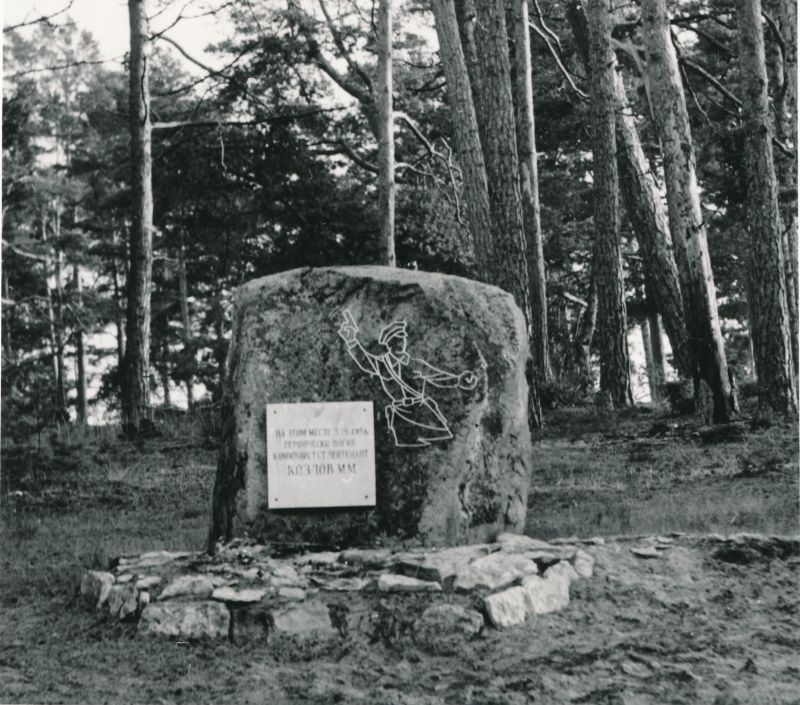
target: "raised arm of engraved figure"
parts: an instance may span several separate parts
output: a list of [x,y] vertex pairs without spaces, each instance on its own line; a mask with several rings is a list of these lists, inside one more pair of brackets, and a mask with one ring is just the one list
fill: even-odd
[[358,331],[358,327],[349,310],[347,308],[343,313],[344,321],[337,332],[345,342],[349,354],[361,370],[371,375],[376,375],[380,376],[380,370],[378,361],[378,357],[370,353],[362,346],[357,337]]

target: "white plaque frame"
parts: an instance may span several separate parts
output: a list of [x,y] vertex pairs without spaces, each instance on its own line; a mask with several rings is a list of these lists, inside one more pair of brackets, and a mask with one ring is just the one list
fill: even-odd
[[376,502],[375,475],[375,445],[373,401],[357,401],[353,402],[336,402],[268,404],[266,411],[268,509],[279,509],[350,507],[374,506]]

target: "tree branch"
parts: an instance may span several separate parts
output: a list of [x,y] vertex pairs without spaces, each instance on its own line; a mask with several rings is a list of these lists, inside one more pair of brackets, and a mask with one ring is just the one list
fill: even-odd
[[578,87],[570,73],[561,60],[560,56],[551,43],[545,31],[539,28],[533,20],[529,20],[529,25],[543,40],[560,71],[568,83],[573,92],[583,100],[588,100],[589,96]]
[[371,78],[361,66],[354,61],[345,46],[341,35],[335,25],[331,16],[328,11],[327,6],[324,0],[318,0],[319,5],[326,20],[326,23],[333,38],[336,47],[341,56],[346,62],[351,71],[358,75],[367,87],[370,94],[374,93],[374,86]]
[[41,23],[45,23],[49,25],[53,19],[68,12],[72,7],[74,3],[74,0],[69,0],[68,4],[63,8],[49,15],[43,15],[33,20],[23,20],[23,22],[13,25],[5,26],[3,29],[3,33],[13,31],[28,26]]

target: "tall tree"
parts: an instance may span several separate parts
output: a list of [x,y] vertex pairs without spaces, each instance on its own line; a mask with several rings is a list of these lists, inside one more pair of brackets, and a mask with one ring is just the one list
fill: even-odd
[[[458,157],[463,176],[465,204],[474,243],[479,277],[510,292],[524,314],[530,335],[531,328],[530,297],[519,176],[519,168],[511,84],[507,28],[502,0],[482,0],[476,4],[475,41],[477,58],[476,85],[472,87],[459,31],[459,27],[453,0],[432,0],[442,65],[446,81]],[[535,372],[532,365],[529,371],[529,417],[532,427],[541,427],[542,421]],[[476,114],[473,90],[480,97],[481,115]]]
[[766,63],[760,0],[737,0],[736,7],[740,68],[742,80],[742,109],[745,140],[747,179],[747,227],[750,231],[751,261],[752,326],[760,408],[764,411],[785,414],[796,413],[797,409],[794,387],[789,316],[787,307],[785,269],[780,216],[772,147],[773,132],[768,98]]
[[660,139],[664,165],[669,220],[676,252],[697,392],[702,378],[713,392],[714,420],[723,423],[731,418],[735,404],[732,396],[718,311],[714,281],[708,249],[706,227],[702,214],[695,156],[685,95],[672,36],[665,0],[642,0],[643,35],[647,58],[646,77],[648,92]]
[[377,101],[379,169],[378,180],[379,206],[381,225],[380,247],[382,264],[395,267],[395,245],[394,241],[395,221],[395,167],[392,62],[392,0],[379,0],[377,19],[378,54],[376,96]]
[[[664,326],[671,343],[676,368],[681,375],[688,377],[693,375],[680,283],[668,218],[659,187],[643,149],[637,128],[634,109],[627,97],[623,78],[615,66],[613,83],[616,121],[617,158],[621,193],[627,214],[640,249],[653,301],[664,322]],[[570,0],[567,5],[567,15],[584,68],[588,75],[590,66],[588,32],[585,15],[580,0]]]
[[132,204],[129,252],[130,261],[127,282],[127,307],[125,360],[123,372],[123,398],[122,411],[124,423],[133,434],[139,431],[142,420],[147,417],[149,405],[149,379],[153,220],[150,94],[149,96],[150,47],[146,0],[128,0],[130,32],[129,83],[129,116]]
[[589,0],[587,15],[589,30],[591,78],[593,173],[594,179],[594,211],[595,239],[593,261],[598,303],[597,320],[600,362],[600,389],[609,394],[614,406],[626,406],[633,403],[630,381],[624,282],[620,228],[619,191],[616,152],[614,84],[615,61],[611,41],[611,0]]
[[513,0],[515,79],[515,97],[517,138],[519,154],[520,180],[526,241],[527,260],[530,283],[531,333],[531,351],[539,380],[548,380],[553,376],[550,359],[547,314],[546,276],[540,209],[538,168],[536,146],[531,51],[528,0]]

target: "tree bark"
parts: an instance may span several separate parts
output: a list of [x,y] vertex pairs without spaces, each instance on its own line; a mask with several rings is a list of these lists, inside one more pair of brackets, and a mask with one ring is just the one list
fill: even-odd
[[394,234],[395,226],[395,157],[394,152],[392,58],[392,0],[378,0],[377,25],[378,48],[376,97],[379,128],[378,142],[379,152],[378,194],[381,223],[380,249],[381,255],[381,263],[387,266],[396,266]]
[[122,376],[124,368],[125,346],[125,332],[124,309],[122,298],[122,289],[120,285],[116,259],[112,259],[111,269],[114,299],[113,301],[114,309],[114,320],[116,332],[118,375],[120,382],[120,397],[122,397]]
[[736,7],[740,71],[742,79],[742,106],[748,191],[747,198],[747,226],[750,232],[751,248],[751,290],[753,299],[755,356],[760,413],[794,414],[797,410],[794,389],[795,381],[792,368],[789,315],[787,305],[783,246],[772,147],[773,133],[768,102],[766,63],[760,0],[737,0]]
[[186,264],[185,234],[181,231],[178,255],[178,270],[180,309],[181,313],[183,351],[186,370],[186,382],[187,406],[190,410],[194,405],[194,377],[193,373],[195,360],[192,342],[192,325],[188,299],[188,288]]
[[646,81],[663,153],[669,220],[676,251],[696,389],[700,388],[699,379],[705,380],[713,393],[713,416],[716,423],[729,421],[733,413],[733,403],[717,306],[716,293],[707,244],[706,230],[700,204],[700,193],[696,174],[695,159],[686,101],[671,33],[665,0],[642,0],[643,35],[647,58]]
[[[59,371],[58,358],[58,346],[52,290],[50,286],[51,266],[50,252],[46,250],[44,262],[44,283],[47,305],[48,335],[51,352],[52,375],[53,391],[53,403],[56,408],[58,404]],[[40,229],[41,237],[43,243],[47,243],[47,221],[44,211],[41,215]]]
[[11,318],[12,304],[5,302],[11,302],[10,288],[9,283],[9,275],[7,269],[2,270],[3,304],[3,313],[0,317],[0,326],[2,327],[3,361],[3,367],[9,366],[13,366],[16,362],[13,344],[11,325]]
[[653,302],[652,292],[653,288],[647,280],[645,286],[646,296],[648,303],[648,331],[653,363],[653,367],[656,396],[652,398],[655,402],[660,399],[664,383],[666,382],[666,363],[663,344],[663,334],[662,319],[658,312],[657,306]]
[[[483,145],[480,132],[453,0],[433,0],[432,4],[453,123],[455,143],[463,178],[465,207],[474,243],[479,278],[510,292],[524,314],[530,332],[531,321],[528,274],[526,262],[515,126],[511,87],[507,32],[502,0],[481,0],[477,4],[475,39],[481,85],[477,90],[485,103]],[[532,429],[542,425],[535,370],[529,369],[529,418]]]
[[[632,228],[640,248],[646,276],[650,282],[653,300],[662,316],[674,355],[676,367],[682,376],[692,378],[693,372],[679,276],[667,214],[658,185],[642,148],[632,107],[628,101],[622,76],[615,68],[614,75],[614,93],[616,116],[617,159],[619,172],[621,193]],[[567,5],[567,14],[585,70],[589,74],[588,35],[585,16],[579,0],[571,0]]]
[[130,239],[130,260],[127,288],[126,348],[123,375],[123,400],[122,411],[124,423],[130,434],[137,434],[143,419],[147,418],[149,407],[149,364],[152,266],[152,218],[153,214],[152,183],[150,99],[149,93],[150,53],[146,0],[128,0],[130,31],[130,86],[129,119],[131,162],[132,205]]
[[611,42],[611,6],[609,0],[588,0],[588,13],[591,75],[593,172],[594,178],[594,216],[595,234],[593,260],[593,269],[597,290],[598,307],[597,320],[600,363],[600,390],[609,393],[614,406],[621,407],[632,404],[627,339],[627,330],[620,228],[619,191],[616,154],[614,82],[614,57]]
[[591,346],[596,326],[598,305],[597,289],[593,272],[590,278],[588,306],[583,312],[573,345],[573,351],[576,371],[588,376],[592,375],[591,358]]
[[785,0],[767,0],[765,7],[777,23],[782,37],[782,47],[775,39],[766,46],[770,81],[773,85],[773,110],[775,133],[778,140],[796,150],[791,156],[779,151],[774,153],[776,175],[778,179],[778,199],[782,224],[782,243],[786,280],[787,305],[789,314],[794,375],[797,379],[800,354],[798,347],[798,337],[800,333],[798,290],[797,231],[797,170],[795,122],[796,118],[796,27],[791,21],[796,21],[796,3]]
[[541,226],[532,75],[531,48],[529,29],[528,0],[513,0],[514,7],[515,97],[517,138],[519,154],[520,178],[530,289],[531,326],[530,347],[539,380],[548,381],[553,377],[549,349],[545,263],[543,249],[543,237]]
[[440,55],[446,82],[454,138],[459,164],[462,170],[465,209],[474,245],[476,264],[479,278],[484,281],[491,281],[489,263],[493,253],[492,228],[489,201],[487,177],[472,91],[460,39],[453,0],[431,0],[440,48]]
[[[76,404],[76,413],[78,422],[84,425],[88,423],[88,402],[87,381],[84,331],[81,323],[76,327],[75,334],[77,391]],[[80,269],[78,265],[74,265],[73,274],[73,284],[78,305],[82,307],[82,286],[80,278]]]
[[56,288],[55,313],[55,318],[57,350],[57,370],[56,403],[60,418],[65,421],[69,419],[67,403],[65,358],[65,344],[63,274],[62,270],[63,254],[59,246],[59,242],[61,235],[61,216],[60,207],[56,205],[52,222],[53,228],[55,254],[54,263],[55,261],[54,275]]

